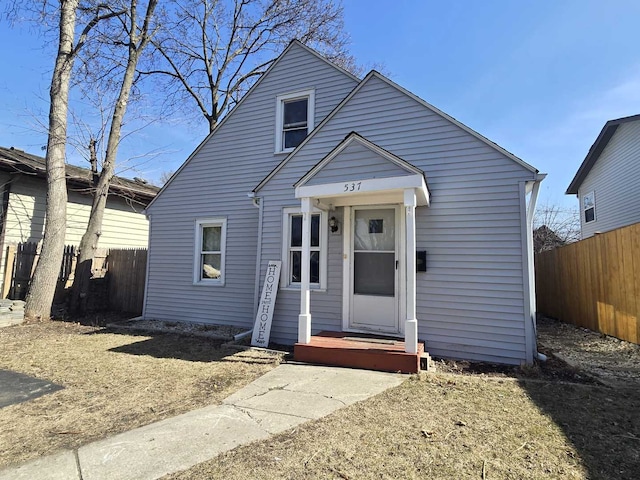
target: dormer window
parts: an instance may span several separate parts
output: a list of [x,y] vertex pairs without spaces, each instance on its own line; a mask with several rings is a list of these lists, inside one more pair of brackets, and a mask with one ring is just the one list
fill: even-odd
[[314,90],[310,90],[277,96],[276,121],[276,153],[286,153],[291,151],[299,145],[306,137],[310,133],[314,126]]

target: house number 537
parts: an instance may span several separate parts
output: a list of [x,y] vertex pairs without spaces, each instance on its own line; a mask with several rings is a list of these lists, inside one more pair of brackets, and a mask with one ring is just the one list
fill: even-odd
[[347,192],[360,191],[361,183],[362,182],[359,182],[355,183],[345,183],[344,186],[344,192]]

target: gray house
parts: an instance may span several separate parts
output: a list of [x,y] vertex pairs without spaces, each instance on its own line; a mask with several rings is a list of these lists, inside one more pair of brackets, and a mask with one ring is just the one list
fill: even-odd
[[597,232],[604,232],[640,222],[640,210],[636,207],[640,182],[640,114],[608,121],[601,131],[578,170],[565,194],[575,194],[580,200],[581,233],[583,239],[593,236]]
[[[144,317],[150,319],[195,321],[252,328],[268,261],[283,262],[271,331],[272,342],[296,345],[296,358],[362,366],[346,359],[362,349],[365,355],[384,350],[419,356],[425,348],[431,355],[514,364],[531,362],[536,352],[531,221],[540,180],[544,177],[533,167],[373,70],[361,80],[332,64],[305,45],[294,40],[238,104],[191,155],[147,209],[150,219],[150,247]],[[325,358],[304,355],[305,346],[320,346],[322,338],[335,340]],[[395,370],[391,355],[377,360],[374,368]]]

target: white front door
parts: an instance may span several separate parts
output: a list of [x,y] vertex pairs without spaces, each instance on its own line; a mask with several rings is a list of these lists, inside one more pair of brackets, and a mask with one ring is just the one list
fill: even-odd
[[353,329],[374,331],[395,334],[399,333],[398,296],[398,263],[399,215],[395,206],[387,207],[353,207],[351,212],[350,269],[350,303],[349,327]]

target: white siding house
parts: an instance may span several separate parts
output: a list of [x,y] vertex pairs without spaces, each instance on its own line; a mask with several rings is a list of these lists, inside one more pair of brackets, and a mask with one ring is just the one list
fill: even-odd
[[[541,176],[536,169],[376,72],[360,80],[332,65],[300,42],[293,42],[241,101],[195,151],[147,209],[151,220],[148,284],[144,315],[148,319],[198,321],[252,328],[260,286],[269,260],[282,260],[282,271],[270,338],[276,343],[307,343],[319,331],[365,333],[405,339],[406,352],[416,352],[418,340],[431,355],[514,364],[531,362],[536,354],[531,245],[531,218]],[[426,251],[426,271],[416,272],[416,253]]]
[[[3,253],[0,260],[0,271],[5,273],[6,246],[25,242],[39,243],[43,239],[45,220],[46,198],[46,183],[44,159],[13,148],[0,148],[0,193],[2,200],[0,215],[0,248]],[[148,221],[143,211],[146,206],[156,195],[159,188],[131,180],[116,177],[112,185],[105,212],[99,248],[131,248],[148,247]],[[92,198],[89,194],[89,170],[67,165],[67,186],[68,194],[65,245],[78,245],[86,229],[91,208]],[[4,282],[4,274],[0,280]]]
[[640,183],[640,114],[609,121],[606,123],[575,176],[567,190],[566,194],[574,194],[579,198],[582,239],[590,237],[597,232],[604,232],[640,222],[640,210],[637,202]]

